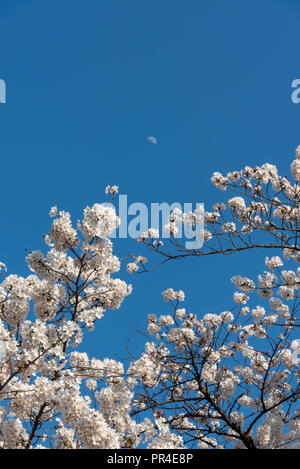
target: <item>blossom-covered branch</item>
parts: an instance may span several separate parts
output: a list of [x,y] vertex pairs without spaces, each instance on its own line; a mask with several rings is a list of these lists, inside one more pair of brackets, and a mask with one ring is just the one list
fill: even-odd
[[[139,241],[156,253],[161,256],[163,263],[189,256],[202,256],[216,254],[227,254],[255,249],[266,249],[283,250],[286,256],[300,257],[299,237],[300,231],[300,145],[296,150],[296,158],[291,165],[292,183],[284,176],[279,176],[277,169],[274,165],[267,163],[259,167],[250,167],[246,166],[243,170],[230,172],[225,176],[218,172],[214,172],[211,181],[219,189],[230,193],[228,200],[214,205],[212,211],[206,211],[201,219],[197,210],[192,213],[182,213],[179,209],[174,210],[165,229],[170,235],[169,242],[164,242],[158,238],[157,230],[150,229],[140,237]],[[195,248],[187,249],[177,236],[178,225],[182,223],[190,226],[194,234]],[[197,225],[203,221],[204,225],[204,230],[197,229]],[[153,270],[142,265],[142,271]]]

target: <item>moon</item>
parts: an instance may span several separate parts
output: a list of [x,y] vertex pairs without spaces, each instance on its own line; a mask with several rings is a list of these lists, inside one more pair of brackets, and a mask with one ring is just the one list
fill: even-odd
[[153,136],[149,136],[148,138],[147,136],[147,140],[154,145],[158,144],[157,143],[157,138]]

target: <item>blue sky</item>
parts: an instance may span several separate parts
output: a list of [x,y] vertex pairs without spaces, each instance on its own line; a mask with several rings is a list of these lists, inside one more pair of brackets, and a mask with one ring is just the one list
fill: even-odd
[[[104,189],[107,184],[119,184],[121,194],[128,194],[128,202],[204,202],[207,208],[223,196],[209,183],[212,172],[218,170],[222,172],[267,162],[277,164],[282,174],[289,174],[289,165],[300,139],[300,106],[291,102],[291,82],[300,76],[299,30],[300,6],[296,0],[250,0],[190,0],[186,2],[175,0],[50,0],[0,0],[0,76],[7,84],[7,104],[0,104],[1,206],[1,232],[0,259],[7,264],[11,273],[27,274],[24,249],[43,249],[43,236],[50,228],[49,209],[53,204],[70,211],[76,222],[84,207],[104,199]],[[168,311],[160,292],[169,287],[186,290],[188,307],[194,312],[218,312],[231,307],[233,290],[229,278],[234,274],[259,273],[264,267],[262,256],[214,258],[185,260],[146,275],[128,277],[123,271],[120,276],[133,283],[134,291],[117,312],[107,312],[86,344],[87,350],[97,356],[126,355],[126,342],[129,337],[132,351],[141,348],[144,340],[132,330],[131,324],[143,329],[148,313],[160,313]],[[139,250],[134,241],[116,242],[116,250],[120,255]],[[154,146],[146,140],[149,135],[157,136],[158,144]]]

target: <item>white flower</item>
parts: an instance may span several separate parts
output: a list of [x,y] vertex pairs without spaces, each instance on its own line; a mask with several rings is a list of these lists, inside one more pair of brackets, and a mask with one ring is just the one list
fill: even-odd
[[121,220],[117,216],[114,207],[101,204],[94,204],[91,208],[87,206],[84,210],[84,219],[82,223],[78,225],[81,230],[83,234],[87,239],[91,239],[95,237],[102,238],[104,239],[110,236],[115,229],[119,226]]
[[268,268],[273,271],[276,267],[279,267],[283,265],[283,263],[280,257],[278,256],[273,256],[272,258],[266,257],[265,259],[265,263]]
[[248,293],[253,291],[255,289],[255,285],[253,281],[245,277],[241,277],[239,274],[238,276],[234,276],[231,280],[234,284],[239,290],[244,291]]
[[234,222],[228,222],[222,225],[222,230],[226,233],[234,233],[236,230],[236,226]]
[[294,179],[298,182],[300,182],[300,160],[298,159],[297,159],[293,161],[291,165],[291,173]]
[[246,304],[246,303],[249,299],[249,297],[243,293],[235,292],[234,295],[234,302],[240,304]]
[[176,318],[181,319],[183,319],[186,314],[186,312],[185,308],[180,308],[182,309],[177,309],[175,314],[176,316]]
[[265,315],[265,308],[264,308],[261,306],[257,306],[256,308],[251,311],[253,317],[255,321],[259,320],[260,319]]
[[212,177],[211,180],[214,185],[218,188],[222,190],[226,190],[226,185],[227,181],[225,177],[223,177],[221,173],[218,172],[214,172]]
[[114,194],[112,195],[118,194],[119,187],[117,185],[113,185],[113,186],[108,185],[105,190],[105,193],[108,194]]
[[221,315],[220,315],[224,323],[225,322],[229,322],[233,321],[234,317],[234,315],[229,311],[224,311],[226,312],[222,312]]
[[137,264],[135,263],[128,263],[127,266],[127,272],[130,273],[138,271],[139,268]]
[[240,212],[246,209],[245,200],[241,197],[235,197],[228,200],[228,204],[229,208],[233,210],[235,212]]
[[180,290],[177,292],[175,291],[171,288],[168,289],[162,292],[163,297],[165,301],[171,301],[173,300],[184,301],[185,297],[184,292]]

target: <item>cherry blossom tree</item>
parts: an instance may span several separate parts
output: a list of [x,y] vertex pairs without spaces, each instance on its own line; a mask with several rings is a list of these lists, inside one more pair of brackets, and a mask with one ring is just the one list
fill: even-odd
[[[212,313],[197,315],[178,305],[184,298],[184,293],[171,288],[163,293],[164,299],[170,303],[171,314],[158,316],[150,315],[148,319],[149,342],[140,358],[131,364],[129,373],[139,377],[135,415],[152,410],[184,439],[186,445],[201,448],[298,448],[300,440],[299,372],[300,342],[297,338],[300,324],[299,312],[300,262],[299,230],[300,210],[300,145],[296,150],[296,158],[291,165],[292,182],[278,175],[276,167],[270,164],[229,173],[225,176],[217,172],[212,175],[212,182],[218,189],[230,191],[229,199],[214,206],[213,211],[204,213],[204,247],[191,250],[180,244],[176,235],[178,222],[189,223],[197,234],[197,213],[182,214],[177,210],[172,213],[167,227],[171,237],[167,246],[149,231],[141,236],[139,241],[162,258],[159,265],[190,256],[198,257],[210,255],[236,253],[253,250],[271,253],[265,259],[266,270],[258,275],[257,282],[238,274],[231,279],[236,289],[233,295],[233,305],[218,314]],[[129,272],[144,272],[148,270],[144,263],[131,262]]]
[[[172,313],[168,315],[148,315],[148,331],[152,338],[146,345],[145,351],[139,359],[131,363],[129,373],[139,377],[140,387],[136,394],[136,415],[150,410],[161,416],[171,429],[176,430],[183,438],[186,445],[199,448],[289,448],[298,446],[300,437],[299,406],[299,371],[295,357],[299,343],[293,339],[293,324],[298,309],[294,302],[291,310],[282,300],[282,293],[288,290],[296,296],[299,282],[279,285],[271,272],[270,277],[274,283],[270,287],[274,292],[268,308],[258,304],[252,308],[244,305],[256,289],[251,280],[237,276],[232,279],[240,291],[234,294],[236,306],[219,314],[208,313],[200,317],[178,306],[184,297],[183,292],[170,289],[163,293],[165,300],[170,303]],[[286,271],[280,271],[283,279]],[[266,312],[267,308],[275,311]]]
[[[234,286],[233,303],[219,313],[194,314],[185,304],[185,293],[168,288],[162,296],[170,304],[170,314],[148,316],[148,341],[142,354],[131,359],[128,366],[109,358],[99,360],[77,350],[85,335],[93,329],[106,311],[118,309],[131,291],[131,286],[114,275],[120,270],[120,261],[113,253],[113,245],[109,237],[120,222],[112,205],[96,204],[84,210],[83,218],[74,229],[69,214],[54,207],[49,211],[53,221],[50,234],[46,236],[47,254],[37,251],[29,252],[26,259],[31,272],[26,278],[5,274],[5,266],[1,264],[3,277],[0,289],[0,448],[97,448],[101,449],[136,448],[298,448],[300,439],[299,374],[298,356],[300,352],[297,336],[299,325],[300,249],[298,239],[300,212],[300,147],[290,168],[294,182],[278,175],[276,167],[269,164],[223,175],[215,172],[211,180],[217,188],[231,192],[228,201],[216,204],[211,212],[204,212],[204,245],[196,249],[187,249],[176,236],[178,221],[190,226],[198,237],[199,212],[187,213],[173,211],[166,229],[171,234],[168,244],[157,238],[158,232],[152,228],[138,238],[141,245],[160,258],[159,263],[168,263],[187,256],[219,255],[253,250],[269,254],[265,259],[266,271],[259,273],[257,281],[249,278],[246,272],[238,273],[231,279]],[[145,256],[133,256],[127,267],[129,273],[147,272]],[[106,193],[115,196],[119,188],[107,186]]]
[[[1,263],[3,278],[0,288],[0,449],[15,448],[21,449],[40,448],[72,449],[79,448],[134,448],[140,445],[174,447],[181,444],[181,438],[171,433],[166,423],[158,417],[135,420],[131,417],[133,391],[136,381],[131,376],[126,379],[123,364],[107,358],[100,360],[79,352],[75,349],[82,341],[84,335],[92,330],[105,311],[118,309],[126,296],[131,293],[131,286],[113,275],[120,269],[120,261],[113,253],[113,246],[108,237],[120,223],[112,205],[95,204],[91,207],[86,207],[82,221],[77,223],[77,231],[71,224],[70,214],[53,207],[50,212],[53,221],[50,233],[44,238],[49,249],[46,256],[40,251],[29,252],[26,260],[32,273],[25,278],[15,275],[5,275],[5,266]],[[106,192],[114,196],[117,192],[117,186],[108,187]]]

